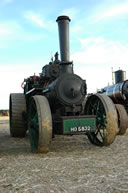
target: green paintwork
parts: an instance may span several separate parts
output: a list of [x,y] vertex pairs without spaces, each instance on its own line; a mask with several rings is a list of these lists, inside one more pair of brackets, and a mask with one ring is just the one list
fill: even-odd
[[94,118],[78,118],[80,119],[75,119],[63,120],[63,133],[66,134],[75,133],[73,134],[81,133],[85,133],[95,131],[96,125],[96,119]]
[[29,131],[29,137],[31,146],[31,150],[32,152],[36,152],[38,151],[38,147],[39,133],[39,125],[38,120],[37,107],[35,102],[34,99],[31,101],[30,109],[28,110],[30,110],[28,119],[29,121],[29,125],[28,123],[29,127],[28,125]]

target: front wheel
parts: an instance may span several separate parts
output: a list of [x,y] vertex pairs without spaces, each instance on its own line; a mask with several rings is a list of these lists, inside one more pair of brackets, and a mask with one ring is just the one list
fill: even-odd
[[28,118],[28,126],[30,138],[30,143],[32,152],[34,152],[45,153],[49,151],[49,149],[52,137],[52,119],[50,107],[47,98],[44,96],[37,95],[32,97],[29,105]]
[[107,96],[102,94],[96,94],[89,96],[86,102],[85,106],[84,111],[86,115],[96,115],[96,128],[95,132],[89,133],[88,134],[88,138],[92,144],[99,146],[107,146],[111,144],[114,140],[117,133],[119,129],[118,128],[118,121],[116,109],[114,104],[111,99]]

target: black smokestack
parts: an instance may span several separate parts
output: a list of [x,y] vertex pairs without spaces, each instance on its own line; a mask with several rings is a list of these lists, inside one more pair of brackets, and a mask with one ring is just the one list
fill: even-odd
[[125,80],[125,76],[126,72],[121,70],[116,71],[114,72],[115,74],[115,84],[116,84]]
[[70,62],[69,46],[69,22],[71,21],[69,17],[67,16],[59,16],[56,21],[58,22],[59,38],[60,47],[61,63],[61,72],[66,73],[71,73],[73,72],[72,65],[71,66],[72,62]]

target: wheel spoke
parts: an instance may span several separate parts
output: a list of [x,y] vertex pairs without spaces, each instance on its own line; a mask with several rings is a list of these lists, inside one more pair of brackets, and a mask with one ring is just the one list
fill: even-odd
[[102,139],[102,141],[104,141],[104,137],[101,132],[101,130],[99,130],[99,133]]
[[35,111],[37,111],[35,102],[33,102],[32,105],[33,111],[37,112]]
[[39,125],[38,122],[37,111],[32,119],[31,123],[32,123],[34,129],[38,130]]
[[94,106],[91,102],[90,104],[92,108],[91,111],[92,109],[92,114],[96,115],[94,114],[96,114],[95,112],[96,110],[97,114],[99,114],[101,113],[97,111],[97,107],[95,103]]

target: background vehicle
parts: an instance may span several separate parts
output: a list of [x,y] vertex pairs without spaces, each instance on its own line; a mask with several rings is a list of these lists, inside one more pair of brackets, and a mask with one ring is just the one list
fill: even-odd
[[118,134],[123,135],[128,127],[128,95],[128,80],[125,80],[125,76],[126,72],[121,70],[119,70],[114,72],[115,74],[115,84],[105,87],[102,89],[101,89],[100,93],[102,93],[110,97],[114,103],[116,107],[118,115],[118,124],[120,129],[118,133]]

